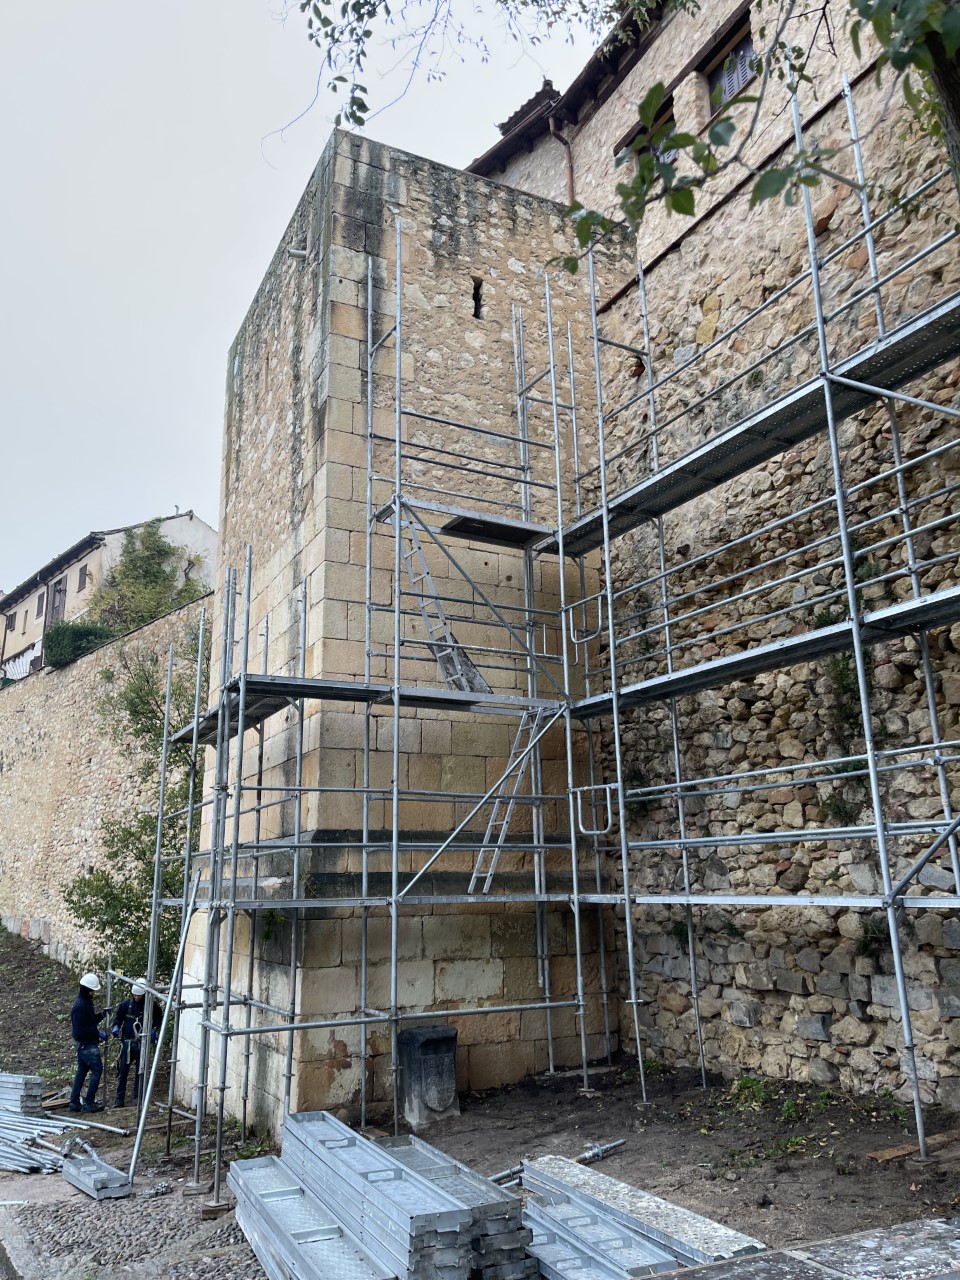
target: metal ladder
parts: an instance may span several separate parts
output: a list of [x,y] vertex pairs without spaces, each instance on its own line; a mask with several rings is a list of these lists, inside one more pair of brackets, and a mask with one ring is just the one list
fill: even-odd
[[491,688],[454,636],[440,601],[414,524],[405,508],[401,505],[399,524],[401,532],[400,550],[402,561],[427,632],[427,645],[436,660],[442,679],[449,687],[468,692],[491,693]]
[[505,771],[503,787],[494,799],[483,842],[478,853],[468,889],[469,894],[474,893],[479,879],[484,876],[482,892],[486,894],[490,890],[492,879],[505,844],[517,798],[520,794],[532,756],[529,752],[523,755],[533,738],[538,734],[549,712],[542,708],[524,711],[519,723]]

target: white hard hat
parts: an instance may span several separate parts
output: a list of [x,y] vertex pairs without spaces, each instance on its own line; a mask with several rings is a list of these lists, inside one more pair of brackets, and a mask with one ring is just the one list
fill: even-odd
[[139,979],[132,984],[131,993],[134,997],[142,996],[146,993],[147,987],[145,979]]
[[93,992],[98,992],[101,988],[101,983],[97,975],[91,972],[84,973],[79,981],[79,985]]

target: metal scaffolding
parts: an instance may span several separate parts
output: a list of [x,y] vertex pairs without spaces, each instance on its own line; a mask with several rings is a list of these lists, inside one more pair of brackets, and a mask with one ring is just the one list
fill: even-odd
[[[291,1107],[296,1034],[315,1029],[358,1028],[361,1121],[371,1102],[375,1032],[388,1036],[393,1118],[398,1122],[398,1033],[404,1022],[533,1010],[545,1013],[548,1068],[553,1071],[556,1012],[574,1010],[584,1086],[589,1082],[588,1005],[602,1011],[604,1056],[615,1049],[615,998],[624,1008],[643,1088],[644,1033],[637,939],[648,906],[682,909],[699,1066],[706,1083],[697,927],[698,908],[844,908],[885,913],[921,1150],[924,1124],[900,934],[906,911],[960,907],[959,819],[950,805],[960,742],[943,738],[929,631],[960,622],[960,584],[944,585],[936,569],[958,558],[960,513],[929,506],[953,501],[960,485],[941,464],[960,450],[957,438],[916,453],[903,449],[901,414],[915,409],[957,419],[960,410],[903,389],[960,351],[960,294],[950,295],[891,327],[884,288],[954,242],[953,227],[882,272],[876,234],[896,213],[872,214],[849,88],[851,189],[857,193],[862,225],[827,254],[818,247],[808,187],[800,188],[808,267],[688,358],[660,373],[643,267],[636,278],[642,336],[635,344],[605,332],[591,255],[587,266],[592,334],[581,353],[571,325],[558,335],[549,277],[540,319],[513,312],[515,416],[511,428],[463,421],[411,403],[403,370],[405,330],[401,223],[396,228],[393,322],[380,331],[374,298],[387,284],[368,266],[364,671],[358,680],[309,675],[310,620],[321,608],[304,583],[296,601],[254,627],[251,549],[242,573],[226,571],[216,701],[202,712],[199,676],[193,722],[164,735],[164,768],[171,741],[190,742],[195,768],[206,746],[215,749],[206,800],[191,785],[186,830],[203,808],[206,848],[184,847],[181,896],[163,895],[159,822],[153,912],[179,911],[186,932],[191,876],[204,870],[196,907],[204,916],[204,973],[200,986],[176,986],[169,1113],[174,1114],[182,1014],[189,1009],[198,1033],[194,1171],[199,1181],[203,1118],[216,1116],[214,1199],[222,1188],[222,1145],[232,1041],[241,1041],[239,1114],[246,1129],[255,1035],[284,1043],[283,1109]],[[840,657],[848,666],[859,728],[833,757],[703,772],[692,759],[682,698],[795,665]],[[404,908],[470,907],[494,901],[526,905],[535,916],[538,998],[455,1008],[407,1008],[399,990],[399,919]],[[670,561],[666,528],[683,507],[805,441],[826,443],[817,496],[783,497],[777,517]],[[697,887],[700,852],[829,846],[871,850],[881,884],[875,892],[730,892]],[[414,787],[404,766],[417,750],[404,735],[411,718],[463,717],[509,726],[506,763],[484,790]],[[346,907],[360,920],[359,982],[355,1012],[341,1016],[298,1006],[302,940],[313,916]],[[694,808],[749,793],[764,803],[772,791],[803,783],[821,795],[858,785],[869,820],[837,803],[834,824],[725,829],[729,824],[691,820]],[[870,649],[908,635],[917,639],[926,721],[911,740],[890,746],[875,735]],[[809,307],[808,323],[763,355],[681,402],[711,359],[787,301]],[[322,766],[306,765],[310,721],[336,703],[355,709],[361,768],[353,788],[326,781]],[[667,727],[663,778],[636,784],[623,740],[639,709],[657,709]],[[716,430],[727,388],[751,388],[804,340],[815,354],[808,380],[754,399]],[[257,920],[282,918],[288,973],[286,1000],[257,998]],[[891,452],[853,479],[840,435],[843,422],[882,409]],[[920,819],[887,811],[891,783],[907,770],[933,777],[940,811]],[[549,911],[569,912],[575,963],[571,990],[552,989]],[[822,281],[846,252],[866,248],[869,278],[831,308]],[[513,582],[484,582],[470,567],[477,547],[514,557]],[[622,917],[622,989],[610,989],[604,921]],[[611,360],[635,359],[644,383],[611,406]],[[834,336],[852,314],[871,313],[877,337],[846,352]],[[598,918],[599,989],[587,992],[582,924]],[[671,812],[672,835],[643,836],[635,813],[651,803]],[[286,716],[286,777],[278,780],[267,727]],[[652,859],[667,857],[679,874],[661,890],[643,882]],[[791,525],[808,532],[785,551],[763,558],[768,539]],[[373,1004],[370,968],[375,959],[389,966],[388,999]],[[923,871],[946,857],[952,888],[918,881]],[[369,921],[387,918],[390,943],[376,955]],[[564,779],[560,790],[545,785],[548,743]],[[939,174],[900,201],[904,208],[947,180]],[[273,637],[279,629],[297,640],[275,664]],[[591,366],[593,385],[577,407],[583,367]],[[629,537],[646,539],[635,557],[619,554]],[[802,120],[793,98],[796,144],[803,146]]]

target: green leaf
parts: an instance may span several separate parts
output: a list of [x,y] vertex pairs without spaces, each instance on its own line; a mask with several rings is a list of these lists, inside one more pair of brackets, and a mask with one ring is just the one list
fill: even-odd
[[712,146],[717,147],[728,146],[736,131],[736,124],[729,118],[722,118],[711,125],[708,131],[708,138]]
[[592,230],[592,224],[589,216],[581,216],[575,221],[574,225],[575,233],[578,244],[582,247],[586,247],[590,242]]
[[663,101],[665,93],[665,88],[663,82],[657,82],[648,92],[638,107],[638,115],[648,130],[651,128],[655,117]]
[[679,188],[670,192],[666,197],[667,207],[672,211],[687,216],[693,216],[695,212],[695,205],[694,192],[689,188]]
[[960,48],[960,7],[956,3],[945,6],[942,20],[941,33],[946,53],[950,58],[954,58]]
[[782,193],[792,179],[789,171],[773,169],[765,172],[757,180],[751,193],[750,204],[751,208],[768,199],[773,198]]
[[672,150],[692,148],[698,140],[694,135],[682,132],[676,133],[672,133],[668,131],[663,140],[663,149],[668,151]]
[[904,95],[908,103],[914,112],[918,112],[921,105],[921,97],[913,83],[911,76],[908,74],[903,77],[903,89]]

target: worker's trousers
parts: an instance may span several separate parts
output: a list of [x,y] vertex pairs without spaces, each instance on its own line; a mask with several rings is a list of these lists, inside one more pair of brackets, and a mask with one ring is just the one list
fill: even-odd
[[121,1040],[118,1062],[118,1074],[116,1094],[114,1107],[123,1107],[125,1103],[126,1089],[131,1060],[134,1064],[135,1076],[133,1099],[134,1103],[138,1101],[140,1084],[140,1042],[139,1038]]
[[85,1045],[75,1042],[77,1046],[77,1066],[71,1094],[70,1105],[78,1108],[81,1104],[81,1093],[85,1082],[89,1076],[86,1094],[82,1101],[87,1105],[94,1103],[103,1068],[99,1045]]

